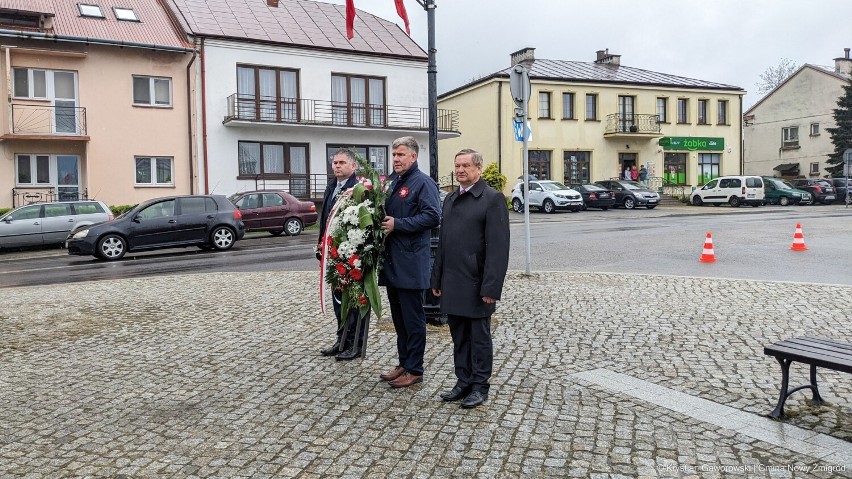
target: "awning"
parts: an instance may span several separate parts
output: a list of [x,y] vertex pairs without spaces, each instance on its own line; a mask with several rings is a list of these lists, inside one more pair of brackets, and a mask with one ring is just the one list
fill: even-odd
[[799,163],[789,163],[787,164],[781,164],[773,168],[773,170],[782,171],[799,170]]

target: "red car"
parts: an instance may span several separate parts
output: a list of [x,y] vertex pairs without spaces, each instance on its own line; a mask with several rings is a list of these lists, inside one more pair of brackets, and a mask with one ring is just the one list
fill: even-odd
[[288,192],[280,190],[264,190],[239,193],[231,196],[230,199],[241,212],[246,231],[267,231],[275,237],[283,233],[293,236],[300,234],[304,228],[316,224],[318,216],[315,204],[310,201],[299,200]]

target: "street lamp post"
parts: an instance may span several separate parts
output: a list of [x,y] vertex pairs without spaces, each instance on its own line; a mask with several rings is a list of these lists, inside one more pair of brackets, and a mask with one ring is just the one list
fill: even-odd
[[435,28],[435,0],[416,0],[424,9],[427,13],[428,45],[428,66],[427,70],[428,86],[429,134],[430,176],[434,181],[438,182],[438,162],[437,129],[437,92],[436,77],[437,71],[436,67]]

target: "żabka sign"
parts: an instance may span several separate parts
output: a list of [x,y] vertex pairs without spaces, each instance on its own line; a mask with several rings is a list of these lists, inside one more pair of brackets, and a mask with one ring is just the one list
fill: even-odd
[[666,150],[709,151],[724,151],[724,138],[700,137],[664,137],[659,140],[658,144]]

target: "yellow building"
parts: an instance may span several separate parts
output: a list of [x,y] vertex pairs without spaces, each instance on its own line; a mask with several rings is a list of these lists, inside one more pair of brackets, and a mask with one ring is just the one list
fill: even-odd
[[[596,62],[584,62],[534,59],[534,48],[527,48],[511,54],[512,65],[521,64],[528,68],[531,86],[528,118],[532,137],[528,143],[530,173],[538,177],[569,183],[590,182],[623,176],[625,168],[646,166],[650,183],[655,186],[678,185],[688,189],[718,176],[739,174],[742,170],[742,97],[746,92],[739,87],[649,71],[620,65],[620,56],[598,50]],[[510,67],[445,93],[438,97],[439,108],[459,110],[461,136],[439,142],[439,172],[445,184],[452,181],[454,154],[462,148],[474,148],[482,152],[487,163],[496,163],[507,179],[507,195],[522,173],[522,142],[516,140],[513,119],[515,104],[510,93],[509,77]]]

